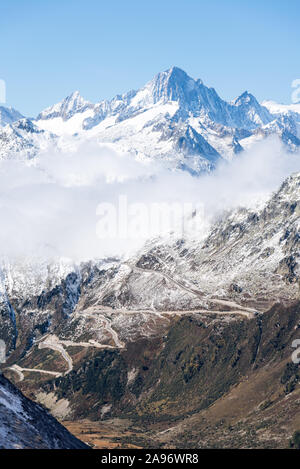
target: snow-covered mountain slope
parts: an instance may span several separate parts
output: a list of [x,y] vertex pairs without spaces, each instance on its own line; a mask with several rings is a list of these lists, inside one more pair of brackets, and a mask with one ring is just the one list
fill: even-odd
[[268,109],[271,114],[274,115],[279,115],[292,113],[300,115],[300,103],[289,104],[289,105],[277,103],[273,101],[270,101],[266,100],[262,102],[262,106],[263,106]]
[[252,307],[264,311],[277,301],[287,302],[298,297],[300,274],[299,266],[300,248],[299,240],[300,216],[300,173],[290,177],[263,207],[258,210],[238,209],[223,215],[221,219],[213,224],[207,238],[197,241],[197,233],[191,238],[156,240],[149,242],[143,250],[120,267],[117,276],[110,279],[109,291],[105,289],[95,290],[95,301],[111,307],[120,308],[153,308],[157,310],[174,309],[212,308],[213,299],[231,299],[237,304]]
[[[280,126],[282,122],[281,128],[285,133],[285,131],[289,132],[292,136],[296,136],[300,140],[300,103],[296,104],[284,105],[280,104],[270,101],[266,101],[261,103],[277,118],[275,122],[278,121]],[[297,147],[299,144],[297,141]]]
[[40,406],[25,397],[5,378],[0,373],[0,449],[87,449],[87,446],[71,434],[57,421]]
[[85,100],[80,96],[79,91],[76,91],[67,97],[61,102],[55,105],[51,106],[43,111],[38,115],[37,119],[46,120],[61,117],[65,121],[69,119],[75,115],[75,114],[84,112],[87,108],[92,108],[93,106],[92,104]]
[[[44,262],[34,265],[30,262],[3,264],[1,279],[1,310],[0,337],[6,340],[12,363],[46,335],[55,335],[59,341],[81,342],[87,347],[119,347],[133,335],[151,334],[158,321],[165,321],[161,314],[192,310],[200,312],[212,311],[231,314],[253,315],[255,311],[264,312],[276,302],[288,304],[298,298],[300,274],[299,266],[300,190],[300,173],[288,178],[277,192],[258,210],[238,209],[225,214],[219,219],[214,221],[206,234],[201,237],[194,233],[193,239],[188,235],[179,239],[174,237],[152,240],[128,259],[110,259],[96,260],[76,266],[66,262],[55,265]],[[94,345],[87,345],[91,339]]]
[[[245,330],[251,321],[259,327],[266,311],[277,302],[289,306],[299,297],[300,265],[300,172],[287,178],[278,190],[258,209],[235,209],[213,219],[205,231],[184,235],[152,239],[128,258],[107,258],[74,265],[66,261],[48,264],[45,260],[33,263],[32,259],[3,262],[0,280],[0,338],[6,342],[7,360],[2,366],[3,372],[25,392],[34,390],[35,399],[49,407],[54,415],[61,418],[73,418],[75,409],[81,415],[82,409],[88,409],[84,399],[77,403],[72,397],[65,397],[74,378],[77,384],[86,380],[94,382],[99,363],[105,363],[110,373],[119,372],[113,363],[123,353],[136,358],[141,352],[140,344],[136,350],[132,344],[148,343],[151,351],[157,340],[162,339],[171,323],[181,322],[185,316],[196,318],[201,323],[208,317],[219,326],[243,323]],[[106,386],[96,387],[98,395],[104,394],[99,415],[108,411],[106,404],[111,402],[110,387],[111,383],[101,374]],[[136,378],[135,364],[122,373],[121,388]],[[81,381],[77,381],[79,373]]]
[[[271,134],[276,134],[292,152],[299,147],[299,134],[300,116],[299,105],[283,106],[268,102],[259,104],[255,97],[246,91],[232,102],[227,102],[221,98],[213,88],[208,88],[200,79],[194,80],[178,67],[174,67],[159,73],[141,89],[116,96],[111,100],[106,100],[93,104],[85,100],[76,92],[40,113],[34,122],[34,133],[31,128],[21,134],[12,126],[5,128],[0,145],[0,154],[2,158],[9,158],[21,151],[31,157],[36,154],[47,145],[52,145],[52,140],[60,147],[64,147],[66,137],[75,147],[87,142],[106,143],[119,152],[132,154],[132,158],[164,161],[167,167],[186,170],[194,174],[212,170],[218,161],[223,159],[230,160],[238,153]],[[35,137],[32,143],[33,133]]]
[[51,122],[38,121],[37,125],[55,132],[59,123],[62,133],[70,133],[70,127],[84,139],[96,139],[101,142],[112,143],[119,151],[131,153],[139,158],[157,158],[166,160],[169,166],[189,170],[196,173],[213,168],[217,160],[222,157],[231,159],[234,154],[242,150],[232,129],[255,129],[258,125],[269,123],[272,119],[267,110],[261,107],[252,95],[246,93],[233,103],[227,103],[219,97],[214,89],[206,87],[201,80],[194,80],[176,66],[156,76],[140,90],[130,92],[109,101],[103,101],[79,116],[70,118],[71,122],[56,119],[51,128]]
[[[274,121],[281,116],[274,115],[265,107],[259,104],[252,94],[245,92],[230,104],[219,97],[215,90],[204,85],[201,80],[194,80],[176,66],[168,70],[157,75],[141,89],[117,96],[110,101],[103,101],[88,109],[84,107],[84,112],[76,113],[76,120],[74,115],[67,121],[60,117],[60,123],[56,119],[51,129],[51,121],[46,124],[40,120],[37,124],[54,132],[67,133],[72,129],[85,139],[95,138],[101,142],[112,143],[120,151],[130,152],[137,157],[166,159],[170,166],[198,172],[213,168],[219,158],[230,159],[243,149],[243,139],[257,134],[258,130]],[[281,137],[283,131],[274,126],[272,131]],[[270,131],[264,131],[261,136],[269,135]],[[285,138],[285,143],[289,144],[289,139]]]
[[201,80],[195,80],[190,77],[182,70],[176,67],[172,68],[157,75],[139,91],[132,91],[124,95],[115,97],[111,102],[103,102],[94,108],[94,119],[91,119],[84,123],[84,128],[89,128],[96,125],[109,115],[118,116],[119,120],[123,120],[129,117],[133,114],[139,113],[158,104],[163,105],[170,103],[177,103],[178,108],[176,118],[186,118],[190,115],[202,118],[203,121],[208,120],[227,126],[242,128],[246,127],[251,128],[255,128],[259,125],[268,123],[272,120],[271,116],[267,110],[260,106],[254,97],[247,92],[242,95],[232,103],[228,103],[220,98],[214,89],[206,87]]
[[0,106],[0,127],[4,126],[7,124],[11,124],[16,121],[23,118],[25,116],[23,116],[16,110],[10,107],[11,108],[5,108],[7,107]]
[[39,152],[44,150],[50,146],[54,146],[56,143],[57,137],[52,133],[42,130],[33,123],[30,119],[23,118],[12,123],[0,128],[0,159],[4,160],[11,159],[29,159],[34,157]]

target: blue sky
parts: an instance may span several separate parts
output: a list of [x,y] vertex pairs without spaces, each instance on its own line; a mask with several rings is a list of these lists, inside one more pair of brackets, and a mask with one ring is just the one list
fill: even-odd
[[174,65],[181,67],[194,78],[202,78],[207,85],[215,87],[218,93],[225,99],[232,99],[246,89],[256,95],[259,100],[271,99],[287,103],[291,101],[291,81],[300,77],[299,53],[300,37],[299,19],[300,15],[300,0],[181,0],[124,1],[80,0],[2,0],[0,7],[0,78],[7,82],[7,105],[12,105],[26,115],[35,115],[44,108],[60,100],[77,88],[85,98],[95,102],[141,86],[157,73]]

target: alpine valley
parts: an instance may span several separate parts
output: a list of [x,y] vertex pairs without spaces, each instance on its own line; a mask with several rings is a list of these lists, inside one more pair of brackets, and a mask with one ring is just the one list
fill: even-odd
[[[5,255],[1,260],[0,283],[0,338],[6,342],[7,361],[1,367],[6,378],[0,376],[0,393],[6,400],[7,412],[20,407],[20,399],[25,399],[6,379],[10,380],[29,398],[36,414],[42,411],[41,404],[72,433],[92,447],[152,448],[287,448],[295,431],[300,430],[300,374],[298,365],[292,362],[293,341],[300,338],[300,172],[293,172],[271,193],[254,206],[240,205],[217,213],[210,219],[206,231],[193,237],[173,234],[149,239],[128,256],[114,255],[77,262],[61,257],[54,262],[28,257],[19,260]],[[187,174],[201,184],[201,178],[216,171],[221,163],[228,167],[261,142],[273,135],[291,159],[300,162],[300,104],[282,105],[267,101],[261,104],[247,90],[232,102],[227,102],[199,79],[194,80],[179,68],[174,67],[156,76],[142,88],[95,104],[86,101],[76,92],[57,104],[44,110],[35,118],[27,118],[11,108],[0,108],[0,163],[17,161],[26,168],[37,163],[42,153],[56,151],[63,153],[92,144],[100,148],[109,148],[138,162],[162,165],[170,175]],[[82,444],[68,435],[68,445]],[[34,433],[32,445],[40,445]],[[2,423],[0,414],[0,445]]]

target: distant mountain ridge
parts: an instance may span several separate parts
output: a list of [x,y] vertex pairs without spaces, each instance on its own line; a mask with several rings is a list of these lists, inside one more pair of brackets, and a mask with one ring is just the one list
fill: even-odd
[[82,112],[90,107],[93,107],[93,105],[87,101],[86,101],[80,96],[79,91],[76,91],[67,97],[61,102],[44,110],[38,115],[37,120],[42,119],[49,119],[57,117],[61,117],[65,120],[71,118],[74,114]]
[[135,158],[157,160],[163,161],[168,168],[186,170],[194,174],[212,170],[220,159],[230,160],[244,149],[248,149],[256,142],[270,135],[276,134],[287,147],[289,151],[296,151],[300,146],[300,107],[279,105],[269,102],[260,104],[252,94],[246,91],[231,102],[224,101],[213,88],[208,87],[199,79],[194,79],[178,67],[174,67],[159,73],[141,89],[116,96],[112,99],[93,104],[81,97],[77,90],[62,101],[44,110],[31,122],[35,125],[20,132],[16,127],[16,121],[24,117],[11,110],[2,110],[3,117],[0,121],[0,157],[6,159],[20,155],[25,158],[32,157],[48,145],[61,146],[62,136],[76,136],[76,142],[94,141],[100,144],[109,144],[119,152],[131,153]]

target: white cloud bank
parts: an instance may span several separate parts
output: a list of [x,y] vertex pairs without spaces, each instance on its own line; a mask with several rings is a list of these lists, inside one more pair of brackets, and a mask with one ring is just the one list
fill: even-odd
[[214,173],[195,178],[186,173],[168,171],[159,163],[143,163],[135,161],[131,155],[120,155],[108,147],[101,147],[91,144],[79,147],[76,151],[58,153],[53,150],[40,155],[34,160],[28,163],[17,161],[0,161],[0,255],[16,258],[23,256],[40,256],[44,258],[68,257],[75,261],[97,258],[107,255],[120,255],[141,245],[145,240],[107,239],[98,239],[96,229],[99,218],[96,213],[97,206],[102,203],[118,204],[119,195],[127,196],[128,203],[142,203],[148,205],[155,203],[182,203],[203,204],[206,221],[222,210],[243,206],[252,207],[265,200],[281,183],[290,174],[300,170],[300,155],[286,153],[278,139],[272,137],[258,144],[249,151],[239,155],[230,163],[221,163]]

